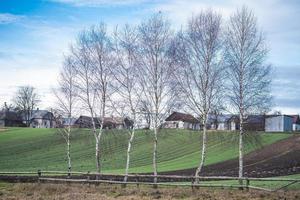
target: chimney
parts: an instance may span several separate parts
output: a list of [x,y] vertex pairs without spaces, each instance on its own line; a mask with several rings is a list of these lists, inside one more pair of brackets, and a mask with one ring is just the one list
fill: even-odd
[[4,111],[8,111],[7,102],[4,102]]

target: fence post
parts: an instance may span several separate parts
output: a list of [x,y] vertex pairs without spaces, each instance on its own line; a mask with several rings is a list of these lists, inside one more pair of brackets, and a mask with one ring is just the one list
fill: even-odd
[[191,188],[193,192],[194,189],[194,178],[192,176],[191,181]]
[[154,176],[153,181],[153,188],[156,189],[158,188],[157,182],[158,184],[158,180],[157,176]]
[[242,178],[238,178],[240,179],[238,180],[239,182],[239,186],[240,184],[239,190],[243,190],[244,189],[244,185],[243,180]]
[[127,176],[125,175],[123,179],[123,183],[124,182],[121,186],[122,188],[126,188],[128,179],[127,178],[129,177],[125,178]]
[[90,186],[90,171],[88,171],[87,174],[87,178],[88,186]]
[[38,177],[38,181],[40,184],[41,171],[39,168],[37,172]]
[[247,178],[246,181],[246,190],[249,191],[250,180]]
[[70,178],[71,176],[71,168],[69,166],[68,171],[67,177]]
[[140,179],[139,181],[139,176],[136,176],[137,189],[138,188],[139,190],[139,185]]

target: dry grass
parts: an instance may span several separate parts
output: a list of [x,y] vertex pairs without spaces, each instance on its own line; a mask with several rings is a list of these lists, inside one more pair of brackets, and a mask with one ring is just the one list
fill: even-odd
[[177,199],[218,200],[216,199],[225,200],[232,199],[236,200],[255,199],[255,200],[264,199],[280,200],[283,199],[300,200],[300,191],[289,191],[287,192],[281,191],[274,193],[270,193],[259,191],[249,191],[251,192],[237,190],[223,189],[206,189],[204,188],[192,190],[191,188],[185,188],[163,187],[158,189],[154,189],[150,187],[142,187],[138,188],[134,186],[127,187],[126,189],[122,188],[118,185],[110,185],[102,184],[97,186],[93,185],[71,184],[72,185],[64,184],[50,184],[46,183],[38,184],[19,183],[17,184],[10,184],[0,187],[0,199],[11,200],[15,199],[42,200],[54,199],[61,200],[70,199],[74,200],[89,199],[128,199],[132,200],[161,199]]

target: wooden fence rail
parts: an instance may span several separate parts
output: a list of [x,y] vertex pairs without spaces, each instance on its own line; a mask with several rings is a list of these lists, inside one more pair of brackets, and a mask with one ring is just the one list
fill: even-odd
[[[300,179],[282,178],[256,178],[246,177],[238,178],[240,177],[217,176],[199,176],[200,183],[195,183],[195,176],[164,175],[157,175],[157,176],[146,174],[128,174],[129,181],[125,182],[123,181],[125,174],[106,174],[91,172],[81,172],[51,171],[47,171],[39,170],[36,172],[0,172],[0,181],[1,179],[1,175],[33,175],[28,177],[37,176],[37,181],[60,182],[87,183],[101,183],[129,185],[133,184],[138,185],[151,185],[156,187],[161,185],[162,186],[180,186],[203,187],[219,187],[224,188],[228,187],[231,188],[252,189],[268,191],[276,191],[287,187],[294,184],[300,183]],[[258,187],[254,186],[249,183],[252,181],[271,181],[290,182],[276,189],[272,190],[266,188]],[[242,180],[242,184],[209,184],[203,182],[208,181],[223,181],[226,180]],[[153,177],[157,177],[160,182],[156,183],[153,183]],[[60,175],[67,176],[67,178],[62,177]],[[91,178],[94,177],[95,179]]]

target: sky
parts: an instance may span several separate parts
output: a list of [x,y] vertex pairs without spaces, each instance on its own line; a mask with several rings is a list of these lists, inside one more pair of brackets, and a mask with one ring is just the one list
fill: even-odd
[[36,88],[41,97],[41,108],[48,108],[54,106],[55,99],[52,94],[51,89],[56,87],[58,73],[62,65],[64,55],[68,54],[69,47],[80,31],[103,21],[111,28],[117,25],[121,26],[126,23],[135,24],[157,12],[160,11],[171,21],[174,28],[184,26],[189,18],[204,9],[210,8],[222,13],[224,23],[236,9],[244,5],[252,9],[258,20],[259,28],[265,33],[267,45],[270,51],[266,62],[273,66],[273,73],[272,94],[274,98],[274,110],[287,114],[293,114],[300,113],[300,8],[300,0],[196,0],[110,0],[0,0],[0,107],[5,102],[11,103],[18,86],[31,85]]

